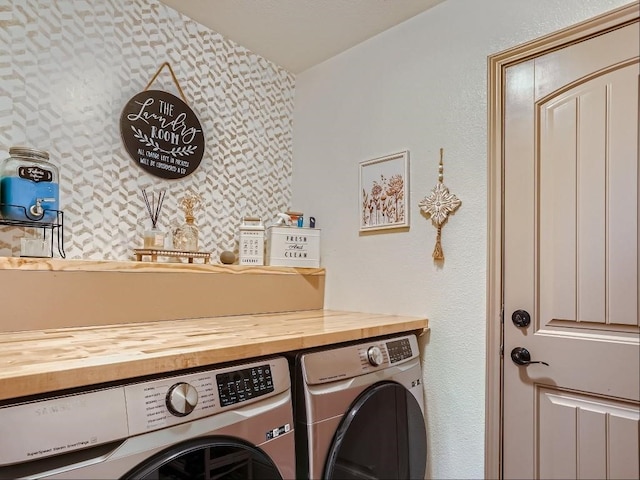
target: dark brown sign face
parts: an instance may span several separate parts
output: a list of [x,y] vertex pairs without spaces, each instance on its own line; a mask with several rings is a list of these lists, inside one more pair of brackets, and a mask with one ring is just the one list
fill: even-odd
[[155,90],[148,90],[139,93],[129,100],[122,112],[120,120],[121,137],[128,153],[139,166],[152,175],[169,179],[178,179],[189,175],[200,165],[204,152],[204,136],[200,122],[189,106],[179,98],[167,92]]

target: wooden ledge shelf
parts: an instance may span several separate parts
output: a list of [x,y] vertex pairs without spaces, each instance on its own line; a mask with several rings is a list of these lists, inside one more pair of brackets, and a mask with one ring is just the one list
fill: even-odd
[[1,331],[39,330],[52,328],[93,326],[262,313],[298,311],[323,308],[324,298],[325,270],[321,268],[299,268],[177,263],[137,262],[15,258],[0,257],[0,283],[3,297]]
[[262,275],[325,275],[325,268],[313,268],[266,266],[234,265],[215,264],[211,263],[198,264],[178,262],[123,261],[75,260],[48,258],[0,257],[0,270],[43,271],[73,271],[139,273],[143,272],[172,273],[181,272],[202,273],[237,274]]

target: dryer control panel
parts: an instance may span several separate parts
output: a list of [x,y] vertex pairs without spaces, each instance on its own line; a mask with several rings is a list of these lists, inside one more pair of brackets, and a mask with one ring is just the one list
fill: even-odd
[[304,378],[307,384],[321,384],[355,377],[399,365],[419,357],[419,350],[416,335],[405,335],[389,339],[373,340],[359,344],[312,352],[301,356]]

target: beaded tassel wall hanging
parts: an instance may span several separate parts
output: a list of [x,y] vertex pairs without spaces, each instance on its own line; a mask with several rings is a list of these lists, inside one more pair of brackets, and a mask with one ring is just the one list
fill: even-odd
[[437,229],[437,233],[436,244],[432,255],[435,260],[444,260],[444,254],[441,243],[441,230],[443,226],[447,221],[449,214],[455,212],[462,203],[454,194],[450,193],[448,188],[443,184],[443,148],[440,148],[440,156],[438,182],[431,192],[429,196],[425,197],[418,205],[423,213],[430,216],[433,224]]

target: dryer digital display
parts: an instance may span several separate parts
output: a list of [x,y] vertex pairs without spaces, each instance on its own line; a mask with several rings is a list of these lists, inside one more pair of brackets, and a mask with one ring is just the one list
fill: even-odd
[[402,360],[412,357],[412,350],[411,345],[408,338],[404,338],[399,340],[391,341],[386,343],[390,361],[390,363],[395,363]]
[[269,364],[218,374],[216,376],[216,381],[219,393],[220,403],[222,407],[238,403],[270,393],[274,391],[273,380]]

